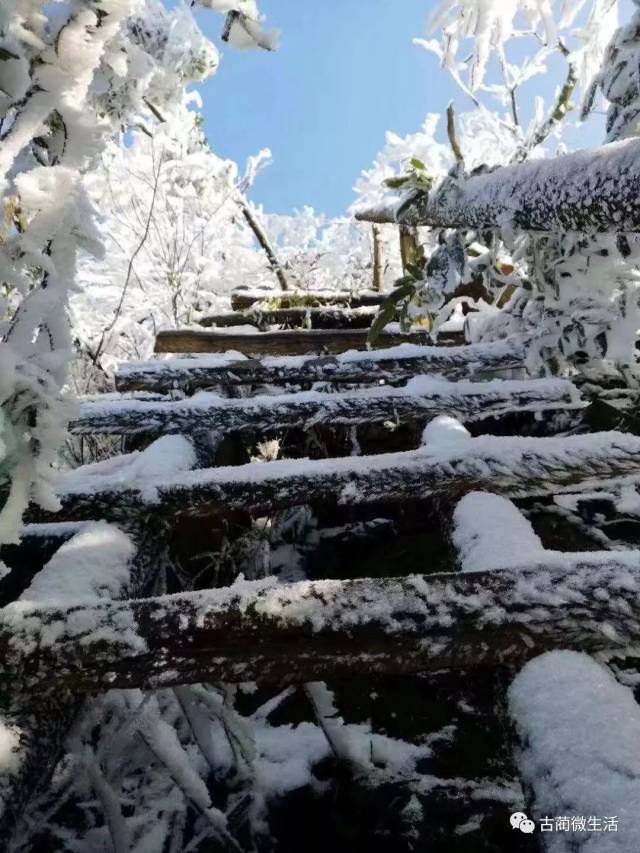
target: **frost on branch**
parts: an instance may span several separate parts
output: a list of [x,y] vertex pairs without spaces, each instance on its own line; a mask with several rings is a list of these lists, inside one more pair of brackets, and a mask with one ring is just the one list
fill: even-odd
[[[4,429],[3,446],[12,450],[3,463],[4,473],[11,476],[11,492],[0,516],[0,541],[10,541],[17,536],[21,514],[30,498],[52,509],[56,505],[47,481],[70,411],[63,388],[67,380],[71,343],[66,313],[69,295],[75,288],[78,252],[101,256],[101,234],[82,177],[115,132],[137,125],[148,130],[183,100],[184,85],[214,72],[218,61],[216,49],[203,38],[184,5],[169,13],[157,0],[98,0],[52,4],[37,0],[17,0],[0,8],[0,160],[0,279],[3,289],[0,360],[4,369],[0,392]],[[225,13],[236,8],[235,3],[226,3]]]

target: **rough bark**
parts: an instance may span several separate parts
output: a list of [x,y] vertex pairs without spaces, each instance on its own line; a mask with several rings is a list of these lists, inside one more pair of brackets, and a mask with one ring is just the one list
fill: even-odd
[[496,169],[491,173],[474,176],[459,184],[446,181],[433,192],[417,192],[391,208],[360,212],[356,218],[365,221],[391,221],[406,225],[454,228],[484,228],[508,226],[531,231],[564,231],[599,232],[614,229],[619,232],[635,232],[640,230],[640,206],[637,202],[640,192],[640,141],[635,138],[595,148],[576,152],[552,159],[541,159]]
[[[367,345],[368,329],[347,330],[289,330],[249,334],[192,330],[162,331],[156,336],[155,353],[172,353],[195,352],[210,353],[237,351],[244,354],[289,355],[316,353],[339,353],[354,349],[364,349]],[[405,334],[384,332],[376,340],[376,347],[390,347],[405,343],[425,345],[431,341],[427,332],[418,331]]]
[[26,612],[7,608],[0,613],[0,679],[5,685],[68,688],[78,693],[118,688],[151,688],[196,682],[227,682],[296,683],[361,674],[403,674],[438,670],[517,665],[549,649],[560,648],[625,657],[640,640],[640,552],[597,555],[547,553],[539,564],[495,572],[316,582],[281,585],[271,579],[214,590],[124,602],[86,603],[64,608],[41,608]]
[[[541,496],[580,488],[597,488],[611,478],[640,475],[640,438],[620,433],[605,433],[565,438],[520,439],[488,436],[470,440],[461,448],[446,448],[430,453],[427,449],[374,456],[367,459],[349,458],[303,462],[299,460],[251,464],[196,472],[171,480],[149,480],[136,488],[107,481],[65,488],[63,479],[58,491],[63,506],[56,516],[70,519],[129,518],[138,513],[169,515],[176,513],[202,513],[251,508],[257,514],[309,503],[342,504],[376,504],[412,501],[434,494],[461,495],[472,490],[485,490],[513,497]],[[44,512],[33,509],[34,514],[43,517]]]
[[426,388],[414,387],[351,390],[337,393],[305,392],[297,394],[264,395],[242,399],[229,399],[203,395],[185,400],[160,402],[129,399],[85,402],[81,405],[80,416],[70,424],[71,434],[190,433],[205,429],[220,435],[230,432],[250,431],[256,433],[289,428],[307,428],[320,425],[357,425],[386,422],[405,423],[425,422],[441,414],[448,414],[465,421],[488,417],[498,417],[514,411],[549,411],[582,408],[583,404],[571,383],[564,380],[499,381],[495,383],[450,383],[425,379]]
[[188,392],[219,385],[308,385],[320,381],[335,383],[377,383],[394,384],[402,382],[414,375],[425,373],[441,373],[452,379],[471,378],[475,372],[490,372],[522,367],[525,356],[525,346],[518,340],[511,339],[494,343],[456,347],[420,347],[408,352],[403,348],[375,354],[365,351],[360,352],[357,358],[346,360],[336,357],[311,357],[303,363],[296,357],[287,362],[283,357],[275,365],[250,359],[209,367],[197,359],[131,363],[121,365],[115,379],[117,391],[144,391],[166,393],[177,388]]

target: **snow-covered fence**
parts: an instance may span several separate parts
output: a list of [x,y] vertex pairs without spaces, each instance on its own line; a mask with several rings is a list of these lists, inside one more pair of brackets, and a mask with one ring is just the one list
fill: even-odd
[[640,231],[640,140],[631,139],[568,154],[552,159],[541,159],[495,169],[489,173],[469,177],[462,181],[446,180],[433,192],[415,191],[399,198],[395,204],[358,213],[357,218],[364,221],[395,222],[405,225],[456,228],[510,227],[528,231],[564,232],[569,231],[592,232],[611,231],[631,233]]
[[306,386],[318,381],[346,384],[399,383],[421,373],[442,374],[454,379],[472,377],[477,373],[521,369],[526,355],[523,343],[515,338],[488,344],[444,347],[404,344],[396,348],[377,350],[357,350],[331,356],[289,357],[250,359],[235,353],[157,361],[123,363],[118,369],[115,379],[118,392],[139,391],[167,393],[176,389],[191,393],[199,389],[215,386],[266,385],[283,385]]
[[[0,612],[0,640],[1,678],[24,687],[49,684],[83,693],[120,686],[152,688],[204,681],[225,682],[298,683],[361,673],[364,664],[369,674],[403,674],[449,668],[453,670],[522,662],[552,648],[567,648],[625,656],[627,649],[640,641],[640,551],[573,555],[550,552],[508,570],[340,581],[332,580],[281,585],[274,578],[238,583],[225,589],[119,602],[80,602],[65,606],[12,605]],[[606,596],[597,594],[604,586],[610,593]]]

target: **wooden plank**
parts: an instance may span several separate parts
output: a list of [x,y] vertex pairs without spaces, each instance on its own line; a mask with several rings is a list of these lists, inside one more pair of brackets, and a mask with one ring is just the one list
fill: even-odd
[[271,325],[283,325],[295,328],[325,329],[368,329],[377,311],[377,306],[352,309],[327,306],[305,308],[251,309],[245,312],[233,312],[206,317],[198,321],[202,327],[230,328],[247,324],[262,329]]
[[579,395],[571,383],[565,380],[497,380],[489,382],[453,382],[417,376],[402,388],[370,388],[334,393],[311,391],[291,394],[263,395],[240,399],[228,399],[204,392],[185,400],[150,401],[126,398],[89,401],[81,404],[79,417],[69,424],[71,434],[129,434],[139,432],[155,434],[191,433],[207,429],[221,436],[229,432],[250,431],[254,433],[293,428],[308,428],[319,425],[359,425],[389,421],[396,423],[421,423],[445,413],[466,421],[524,411],[543,412],[584,408]]
[[362,674],[379,675],[517,665],[547,650],[558,648],[624,655],[640,641],[640,551],[573,555],[547,552],[541,562],[494,572],[278,584],[275,579],[239,583],[229,588],[124,602],[82,602],[65,607],[4,608],[0,613],[0,684],[27,687],[57,686],[78,692],[125,688],[155,688],[202,681],[223,682],[299,683]]
[[[434,494],[460,495],[473,490],[486,490],[513,497],[539,496],[599,487],[609,479],[640,476],[640,437],[613,432],[558,438],[530,438],[487,436],[466,440],[463,445],[359,457],[324,460],[288,460],[203,470],[171,478],[151,476],[143,481],[136,475],[130,483],[123,472],[113,479],[86,478],[76,471],[61,479],[57,490],[63,508],[53,516],[67,519],[130,518],[138,514],[206,513],[251,508],[257,514],[313,503],[364,505],[412,501]],[[52,516],[34,508],[31,513],[38,518]]]
[[340,305],[354,309],[381,305],[388,294],[365,291],[357,293],[336,290],[310,291],[289,291],[285,294],[274,290],[239,289],[239,288],[231,293],[231,306],[233,311],[241,311],[251,308],[258,303],[267,301],[273,308],[276,299],[278,308],[298,308],[302,305],[310,307]]
[[618,232],[640,232],[640,141],[634,138],[599,147],[571,153],[552,159],[538,159],[515,165],[498,168],[487,174],[476,175],[454,185],[446,179],[434,192],[417,191],[389,207],[359,212],[355,218],[366,221],[393,221],[404,225],[455,228],[494,228],[506,226],[531,231],[565,231],[599,232],[614,229]]
[[[183,353],[196,352],[213,353],[235,351],[245,354],[286,355],[298,355],[310,353],[340,353],[352,349],[366,349],[368,329],[334,330],[287,330],[271,332],[260,332],[246,334],[220,331],[172,330],[161,331],[156,335],[155,353]],[[405,334],[384,332],[376,340],[376,347],[390,347],[405,343],[425,345],[432,341],[426,331],[416,331]]]
[[335,356],[302,358],[298,356],[262,360],[195,357],[162,361],[132,362],[120,365],[115,378],[117,391],[146,391],[166,393],[178,388],[191,393],[199,389],[220,385],[230,386],[247,385],[309,385],[319,381],[334,383],[378,383],[392,384],[402,382],[417,374],[440,373],[451,379],[471,378],[475,372],[491,372],[523,367],[526,352],[523,342],[514,338],[494,343],[447,347],[405,345],[385,350],[351,352]]

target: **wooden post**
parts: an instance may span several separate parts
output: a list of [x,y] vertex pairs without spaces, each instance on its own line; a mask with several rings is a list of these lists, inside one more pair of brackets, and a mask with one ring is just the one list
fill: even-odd
[[372,228],[373,254],[373,290],[380,292],[384,291],[384,256],[381,231],[381,227],[373,223]]

